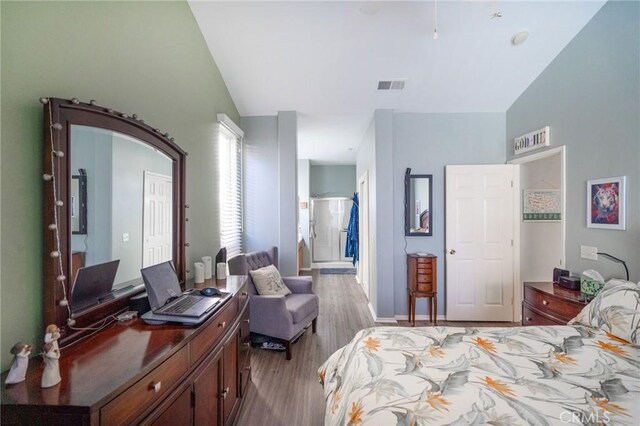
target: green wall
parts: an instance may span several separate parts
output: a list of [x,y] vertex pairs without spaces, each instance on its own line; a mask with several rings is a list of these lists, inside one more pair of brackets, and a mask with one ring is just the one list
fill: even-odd
[[136,113],[148,123],[170,133],[189,154],[187,162],[187,200],[190,205],[187,238],[191,245],[187,252],[188,264],[204,254],[215,254],[219,247],[215,158],[213,139],[216,114],[224,112],[239,124],[239,115],[186,2],[11,2],[1,1],[1,149],[0,153],[1,211],[0,352],[3,370],[10,366],[9,348],[18,340],[26,340],[40,347],[42,343],[42,229],[42,108],[37,99],[42,96],[67,98],[76,97],[84,101],[95,99],[101,104],[131,114]]

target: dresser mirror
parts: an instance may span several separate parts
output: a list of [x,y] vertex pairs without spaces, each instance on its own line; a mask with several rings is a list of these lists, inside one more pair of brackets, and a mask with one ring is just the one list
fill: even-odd
[[428,174],[411,174],[411,170],[409,167],[405,174],[405,236],[432,236],[432,175]]
[[145,290],[139,269],[166,261],[174,261],[179,280],[184,288],[184,173],[185,153],[165,134],[144,124],[142,120],[90,103],[82,103],[76,100],[50,99],[45,105],[45,146],[44,155],[45,175],[55,176],[49,181],[45,176],[44,217],[44,325],[55,323],[61,330],[61,342],[66,344],[87,332],[86,328],[96,328],[113,315],[127,308],[129,298]]

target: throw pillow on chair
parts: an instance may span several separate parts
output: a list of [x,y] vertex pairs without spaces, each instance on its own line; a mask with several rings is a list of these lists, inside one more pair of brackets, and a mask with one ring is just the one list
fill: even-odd
[[286,296],[292,293],[284,283],[278,270],[274,265],[269,265],[255,270],[249,271],[257,291],[261,295],[279,295]]

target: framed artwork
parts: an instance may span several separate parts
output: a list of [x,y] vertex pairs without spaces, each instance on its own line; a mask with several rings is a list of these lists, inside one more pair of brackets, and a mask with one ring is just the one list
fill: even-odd
[[562,220],[561,211],[562,207],[561,198],[561,190],[557,189],[525,189],[523,192],[523,221],[542,222],[557,222]]
[[587,227],[594,228],[617,230],[626,230],[626,176],[587,180]]

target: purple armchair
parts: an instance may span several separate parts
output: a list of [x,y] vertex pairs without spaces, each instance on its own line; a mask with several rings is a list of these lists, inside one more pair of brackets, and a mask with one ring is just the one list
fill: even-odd
[[260,251],[236,256],[228,261],[230,275],[247,275],[249,281],[250,331],[282,340],[286,348],[286,359],[291,360],[291,346],[292,340],[299,336],[310,323],[312,324],[312,332],[316,333],[317,318],[319,311],[319,297],[312,292],[312,276],[283,277],[283,281],[292,293],[286,296],[262,296],[258,294],[249,272],[273,264],[277,269],[278,265],[278,250],[276,246],[267,251]]

